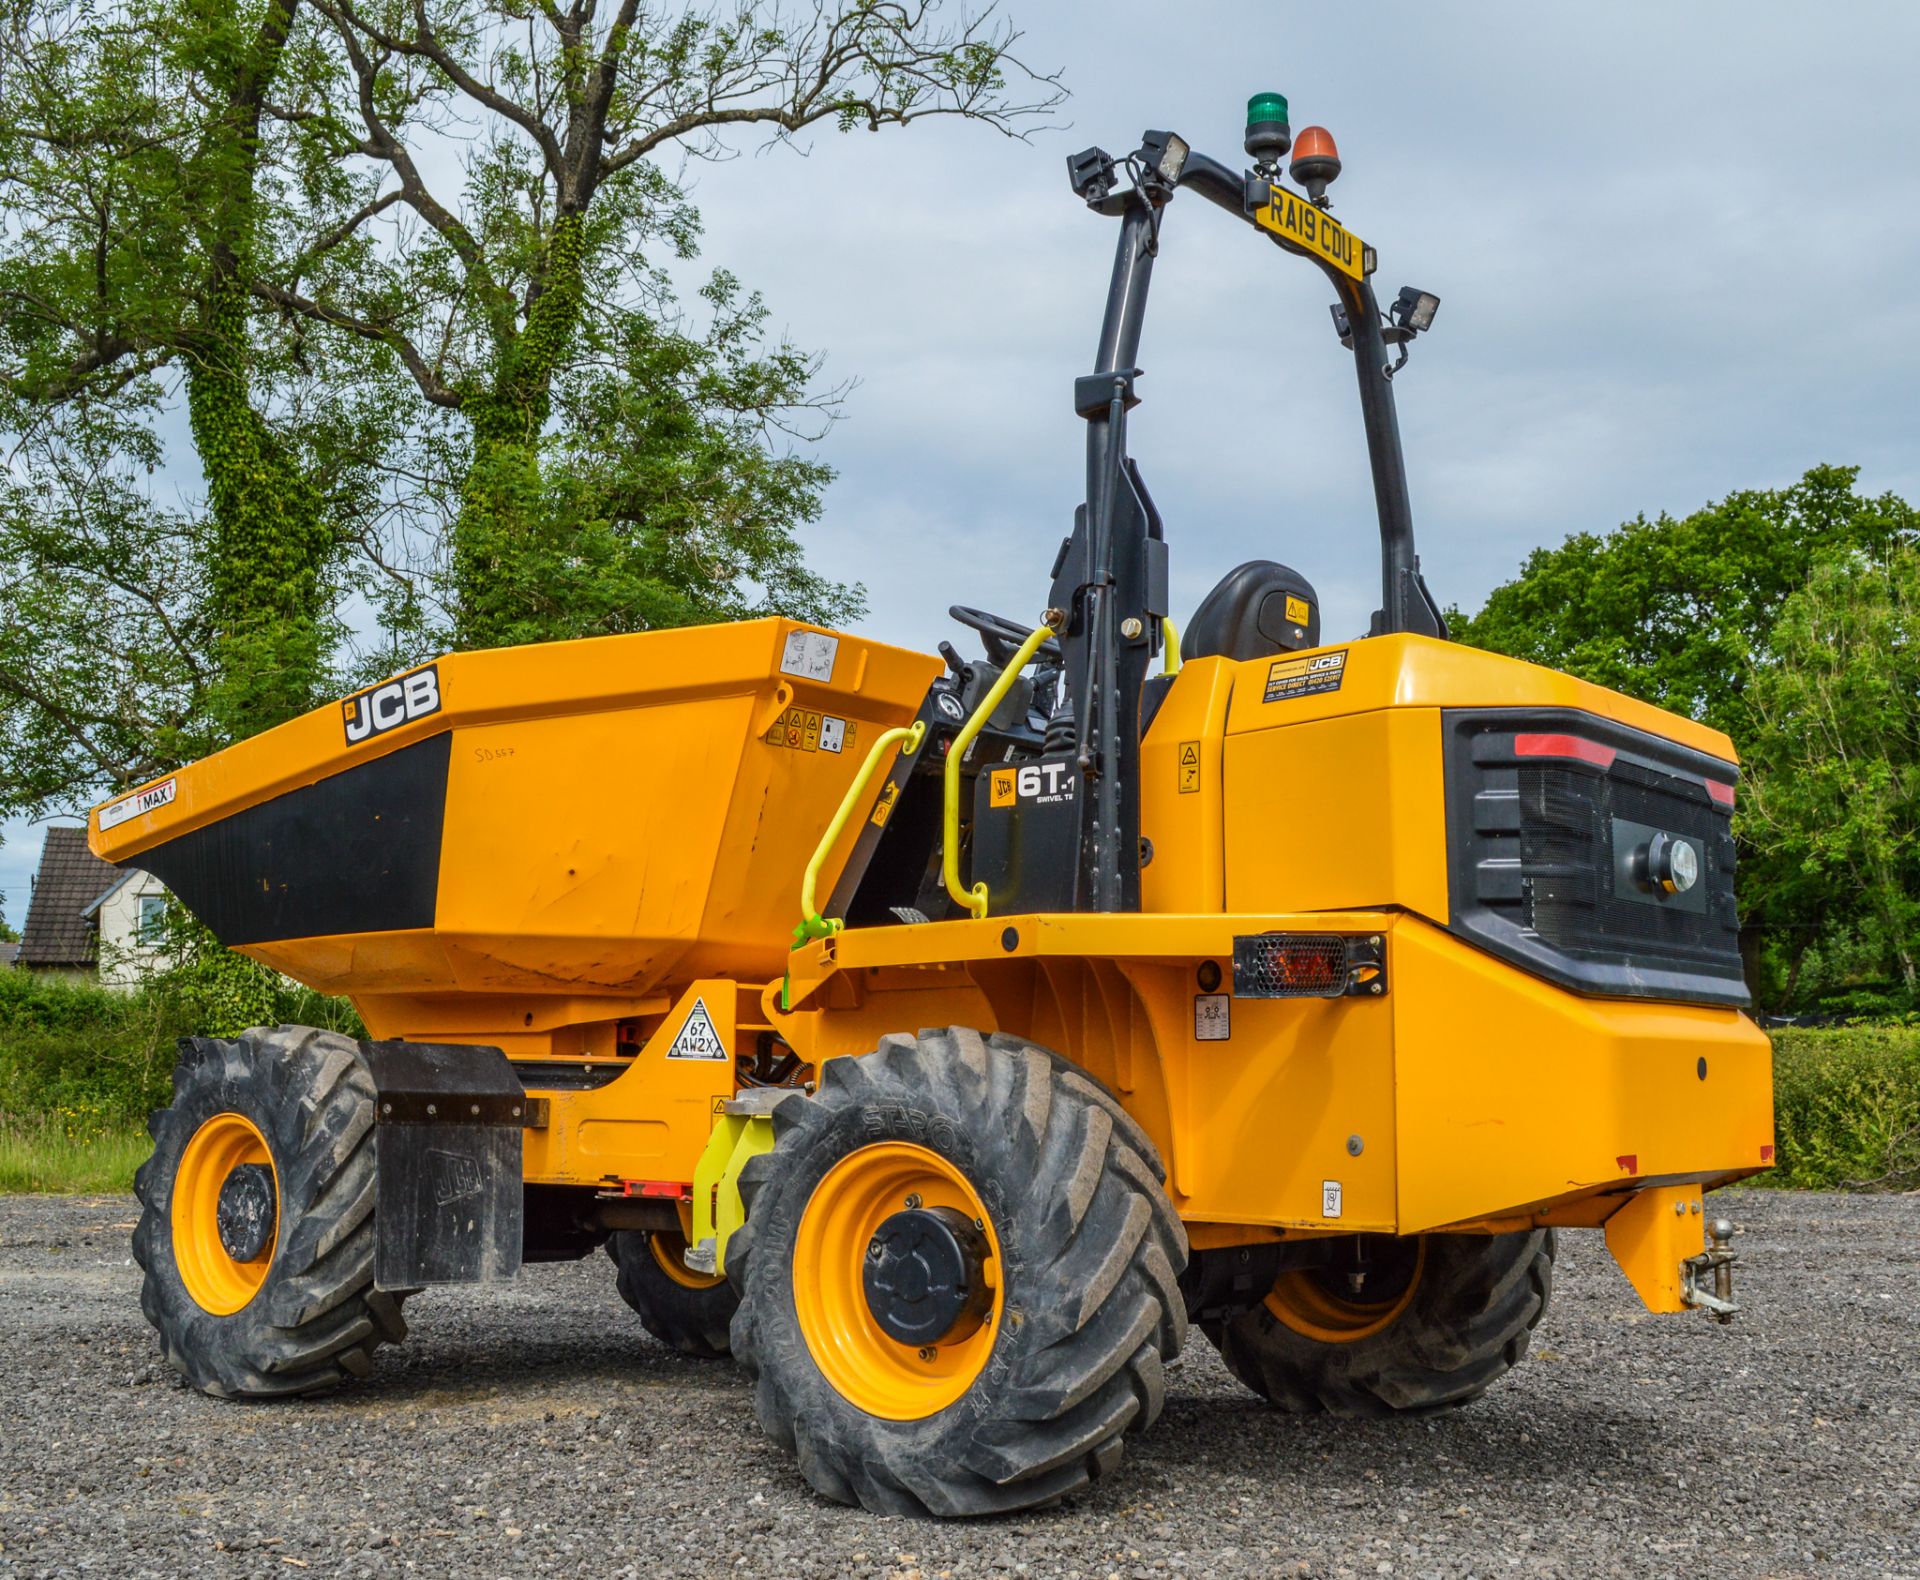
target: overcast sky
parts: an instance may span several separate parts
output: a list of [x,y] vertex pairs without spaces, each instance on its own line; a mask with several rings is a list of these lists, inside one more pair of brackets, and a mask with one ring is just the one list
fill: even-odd
[[[1025,144],[967,124],[813,137],[805,155],[778,148],[697,172],[707,266],[726,266],[766,295],[775,325],[859,384],[821,453],[840,471],[809,549],[818,570],[868,587],[871,635],[931,649],[953,601],[1034,617],[1083,480],[1083,425],[1071,414],[1071,380],[1090,368],[1116,228],[1068,193],[1064,155],[1096,142],[1118,156],[1160,126],[1236,166],[1247,96],[1271,88],[1289,96],[1294,128],[1323,123],[1336,135],[1346,169],[1332,191],[1337,216],[1378,249],[1381,297],[1412,283],[1443,298],[1437,322],[1396,384],[1421,555],[1436,597],[1472,609],[1537,546],[1662,510],[1681,514],[1737,488],[1784,485],[1821,461],[1859,465],[1865,486],[1920,498],[1920,92],[1920,6],[1879,4],[1366,5],[1213,0],[1197,6],[1010,0],[1031,64],[1063,71],[1073,98]],[[1378,596],[1377,539],[1352,371],[1331,330],[1323,277],[1190,194],[1168,213],[1140,361],[1146,371],[1130,441],[1167,522],[1177,614],[1241,559],[1281,558],[1318,585],[1329,638],[1360,631]],[[16,822],[0,855],[5,915],[22,920],[40,834]]]

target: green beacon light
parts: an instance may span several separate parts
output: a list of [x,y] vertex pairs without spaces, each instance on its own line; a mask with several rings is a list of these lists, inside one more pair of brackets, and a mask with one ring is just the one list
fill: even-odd
[[1277,172],[1280,160],[1286,155],[1292,143],[1287,100],[1282,94],[1269,92],[1254,95],[1248,102],[1244,148],[1261,172],[1270,177]]

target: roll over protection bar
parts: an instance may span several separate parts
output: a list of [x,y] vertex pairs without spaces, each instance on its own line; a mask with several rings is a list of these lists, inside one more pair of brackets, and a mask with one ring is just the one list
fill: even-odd
[[1070,184],[1089,207],[1122,221],[1092,373],[1075,381],[1074,408],[1087,422],[1087,497],[1055,565],[1051,606],[1061,612],[1066,705],[1071,708],[1077,767],[1085,785],[1075,909],[1098,911],[1137,910],[1140,872],[1138,755],[1141,686],[1166,615],[1166,556],[1160,518],[1125,447],[1126,414],[1137,403],[1138,352],[1163,212],[1177,191],[1187,187],[1320,267],[1335,287],[1355,362],[1382,546],[1382,602],[1372,621],[1372,635],[1406,632],[1445,638],[1446,624],[1419,573],[1404,464],[1380,311],[1369,279],[1371,255],[1353,273],[1259,222],[1277,187],[1263,172],[1238,174],[1168,133],[1147,131],[1137,151],[1120,163],[1097,147],[1067,158]]

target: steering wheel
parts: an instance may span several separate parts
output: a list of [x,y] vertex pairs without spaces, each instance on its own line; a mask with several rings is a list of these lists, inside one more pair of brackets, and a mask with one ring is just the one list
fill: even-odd
[[[980,634],[988,661],[997,668],[1005,669],[1034,629],[1005,617],[967,606],[954,605],[949,607],[949,617]],[[1064,660],[1057,638],[1049,637],[1038,649],[1035,656],[1041,662],[1059,666]]]

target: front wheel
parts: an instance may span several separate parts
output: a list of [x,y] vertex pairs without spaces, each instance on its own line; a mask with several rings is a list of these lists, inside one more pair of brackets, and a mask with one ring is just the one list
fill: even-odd
[[1203,1329],[1237,1379],[1286,1411],[1366,1418],[1425,1413],[1467,1403],[1520,1361],[1550,1299],[1556,1243],[1551,1229],[1494,1236],[1433,1235],[1403,1239],[1370,1236],[1350,1243],[1326,1266],[1282,1272],[1262,1302],[1226,1321],[1203,1321]]
[[1124,1436],[1153,1422],[1163,1405],[1163,1366],[1179,1352],[1187,1323],[1176,1281],[1186,1259],[1185,1235],[1162,1186],[1163,1171],[1152,1143],[1111,1096],[1034,1044],[959,1028],[887,1038],[874,1053],[826,1061],[817,1099],[791,1099],[774,1110],[775,1148],[747,1164],[740,1179],[748,1219],[728,1244],[727,1269],[742,1297],[732,1330],[734,1355],[756,1380],[756,1412],[766,1433],[796,1454],[803,1476],[824,1495],[883,1513],[981,1515],[1055,1502],[1118,1464]]
[[185,1038],[174,1076],[173,1102],[149,1121],[155,1152],[136,1174],[135,1189],[143,1209],[133,1237],[133,1255],[144,1273],[141,1302],[168,1361],[197,1389],[223,1397],[258,1398],[314,1392],[369,1373],[375,1347],[405,1337],[400,1294],[374,1290],[375,1088],[356,1042],[303,1026],[253,1029],[233,1039]]

